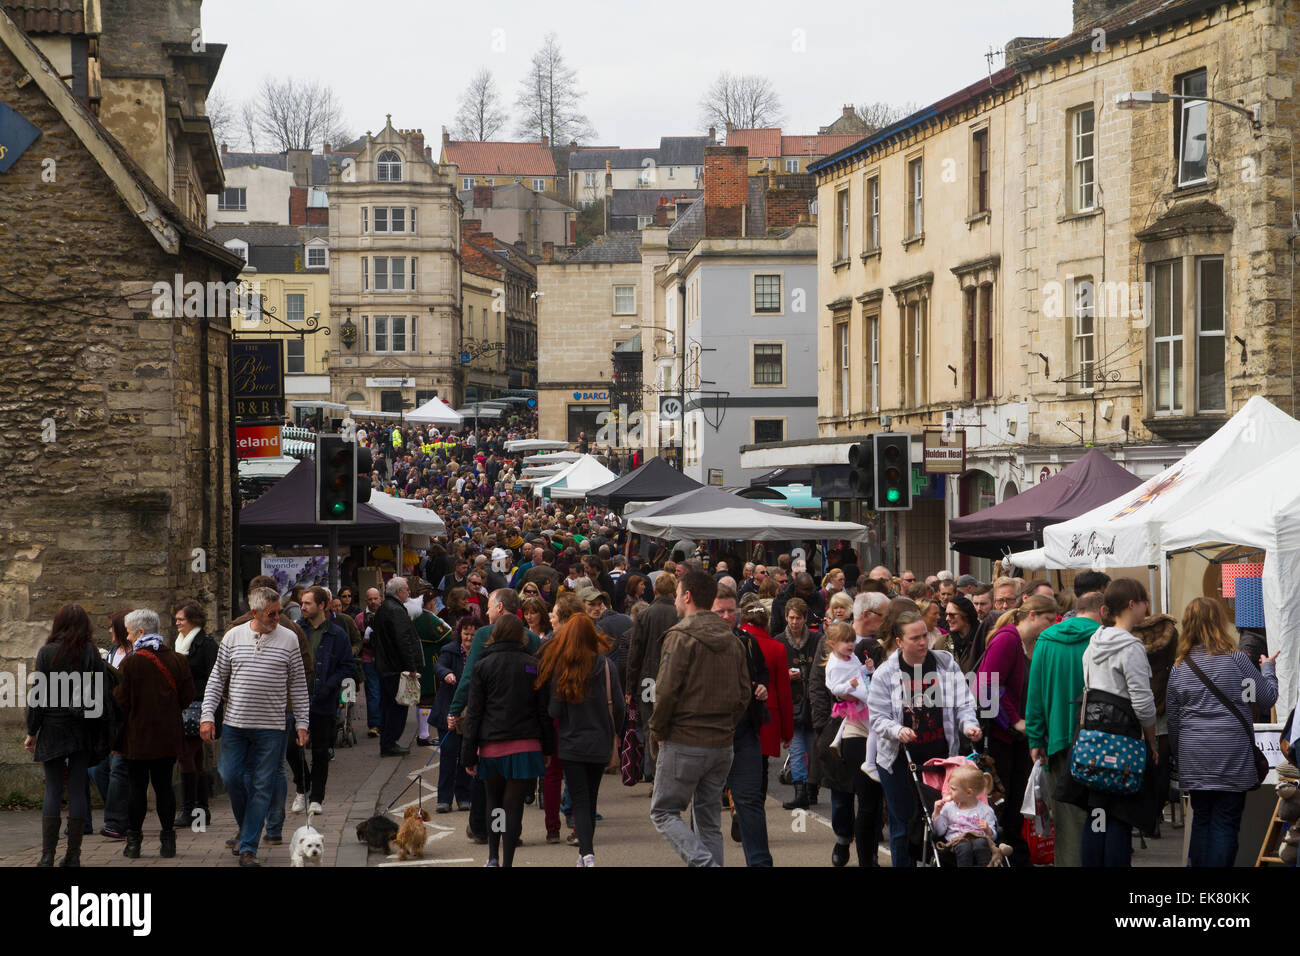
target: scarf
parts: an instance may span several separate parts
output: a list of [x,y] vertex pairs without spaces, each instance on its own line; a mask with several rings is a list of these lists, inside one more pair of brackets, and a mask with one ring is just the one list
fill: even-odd
[[154,651],[161,649],[163,645],[163,638],[157,634],[145,634],[135,641],[132,651],[137,652],[144,649],[148,649]]
[[195,627],[187,635],[178,635],[174,645],[174,649],[177,654],[187,656],[190,648],[192,644],[200,632],[200,628]]

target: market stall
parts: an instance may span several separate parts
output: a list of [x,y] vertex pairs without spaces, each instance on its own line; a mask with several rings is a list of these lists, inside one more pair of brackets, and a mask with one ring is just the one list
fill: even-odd
[[647,506],[628,517],[627,526],[632,532],[663,539],[722,539],[756,541],[783,541],[836,539],[867,541],[871,532],[864,526],[847,522],[822,521],[799,517],[786,510],[734,495],[721,489],[704,486]]
[[630,502],[657,502],[676,495],[704,487],[698,482],[679,471],[661,457],[653,457],[636,469],[592,490],[587,496],[588,502],[612,509],[616,513],[621,514]]
[[[464,418],[451,408],[438,397],[434,396],[413,411],[405,415],[406,421],[421,424],[433,425],[441,427],[460,428]],[[356,413],[361,416],[366,413]]]
[[1142,481],[1095,447],[1050,478],[997,505],[967,516],[951,519],[949,523],[952,550],[971,556],[996,559],[1011,551],[1019,551],[1036,547],[1042,543],[1044,527],[1078,517],[1132,490]]

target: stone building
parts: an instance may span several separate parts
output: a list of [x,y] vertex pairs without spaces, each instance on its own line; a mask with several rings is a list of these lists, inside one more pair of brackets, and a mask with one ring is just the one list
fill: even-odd
[[[30,664],[60,606],[73,601],[88,610],[101,640],[110,614],[122,608],[151,607],[165,616],[183,600],[198,599],[216,626],[231,619],[232,488],[227,353],[230,331],[222,290],[237,277],[243,261],[207,236],[201,221],[206,206],[191,200],[204,179],[170,178],[162,156],[183,156],[195,141],[164,144],[164,111],[141,110],[143,129],[157,115],[157,139],[120,143],[9,16],[0,8],[0,78],[5,77],[4,105],[36,128],[40,136],[23,150],[7,147],[0,186],[0,391],[5,396],[0,432],[7,451],[0,487],[7,508],[0,520],[0,664],[7,673]],[[180,74],[187,59],[156,55],[140,37],[166,49],[168,20],[151,25],[148,5],[123,2],[106,21],[96,47],[102,57],[124,71],[137,53],[136,72],[158,71],[156,91],[186,88],[185,105],[195,110],[176,121],[195,135],[211,70]],[[31,787],[40,770],[21,749],[21,707],[0,713],[0,792]],[[199,290],[179,311],[172,306],[190,282]],[[129,126],[125,102],[118,105],[118,129]],[[141,19],[126,23],[117,13],[137,11]],[[183,6],[198,24],[198,3]]]
[[537,268],[538,293],[542,296],[537,312],[539,437],[547,439],[576,441],[582,431],[590,441],[608,421],[612,367],[610,354],[612,349],[634,338],[643,316],[641,256],[637,234],[612,234],[595,239],[564,260],[542,261]]
[[558,249],[568,249],[576,243],[576,210],[553,196],[537,192],[519,183],[493,186],[478,185],[458,193],[466,217],[480,221],[483,230],[508,243],[523,242],[529,255],[540,256],[543,243],[549,243]]
[[[819,293],[821,301],[819,439],[746,450],[742,460],[754,467],[815,466],[833,483],[853,442],[880,430],[911,432],[918,463],[921,431],[948,425],[966,432],[968,470],[962,475],[913,479],[919,492],[911,511],[883,522],[888,562],[927,570],[947,565],[985,575],[988,566],[946,552],[947,521],[1014,496],[1097,444],[1139,476],[1149,476],[1176,460],[1256,393],[1294,414],[1293,313],[1291,140],[1297,117],[1292,95],[1300,29],[1294,10],[1280,0],[1079,1],[1069,36],[1012,40],[1005,68],[813,165],[820,186]],[[1124,93],[1153,90],[1184,97],[1139,111],[1116,108]],[[856,503],[836,499],[832,511],[855,517]]]
[[[529,255],[520,243],[510,244],[481,229],[478,220],[464,219],[462,223],[461,265],[464,294],[463,303],[462,353],[470,353],[465,401],[480,401],[501,396],[509,390],[536,388],[537,348],[537,266],[540,260]],[[551,244],[546,243],[547,250],[553,255]]]
[[390,118],[383,130],[362,140],[356,157],[330,166],[329,197],[330,316],[334,325],[330,348],[339,350],[329,363],[333,400],[359,410],[394,412],[417,407],[435,394],[452,403],[462,399],[459,357],[460,303],[459,226],[462,209],[456,195],[458,180],[456,167],[436,164],[420,130],[394,130]]

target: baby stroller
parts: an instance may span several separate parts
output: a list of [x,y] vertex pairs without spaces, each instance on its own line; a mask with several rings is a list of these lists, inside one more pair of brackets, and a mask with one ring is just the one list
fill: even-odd
[[[982,794],[979,799],[996,809],[1002,798],[1000,782],[993,769],[992,758],[985,754],[974,754],[970,757],[933,758],[918,768],[908,748],[903,746],[910,776],[914,784],[918,804],[909,831],[909,841],[913,858],[922,866],[955,867],[957,862],[954,852],[940,840],[933,829],[932,812],[935,803],[950,794],[949,777],[957,767],[966,764],[975,766],[992,777],[995,784],[987,795]],[[1005,858],[1011,852],[1007,844],[995,844],[990,841],[991,855],[991,866],[1009,866]]]
[[342,683],[340,694],[340,700],[336,715],[336,730],[335,747],[354,747],[357,743],[357,736],[352,726],[353,712],[357,700],[355,679],[345,678]]

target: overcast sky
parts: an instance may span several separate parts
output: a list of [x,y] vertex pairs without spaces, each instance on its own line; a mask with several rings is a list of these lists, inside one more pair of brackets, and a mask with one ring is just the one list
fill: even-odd
[[585,95],[584,109],[598,135],[596,145],[655,147],[660,136],[701,133],[698,100],[721,70],[764,74],[771,79],[783,103],[785,133],[810,133],[836,119],[843,103],[889,102],[927,105],[987,75],[986,51],[1016,36],[1059,36],[1070,31],[1072,0],[909,0],[824,0],[820,3],[760,0],[677,3],[570,0],[499,0],[493,3],[396,0],[374,4],[340,0],[208,0],[203,6],[205,40],[229,44],[215,89],[236,101],[252,95],[264,74],[324,80],[340,95],[352,131],[380,130],[390,112],[395,127],[423,128],[432,146],[442,125],[452,126],[458,99],[469,77],[484,65],[492,70],[511,118],[505,138],[515,139],[515,99],[528,62],[548,31],[554,31]]

